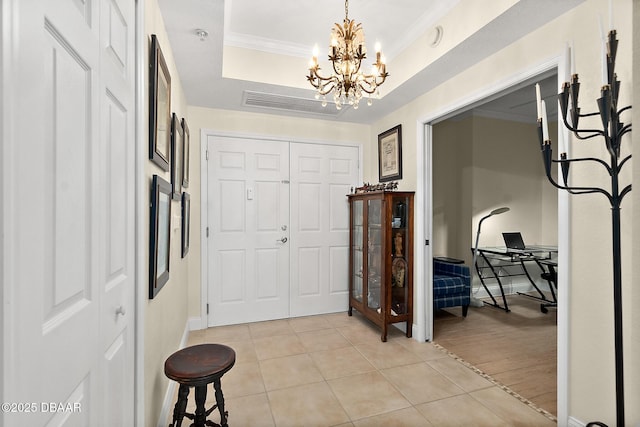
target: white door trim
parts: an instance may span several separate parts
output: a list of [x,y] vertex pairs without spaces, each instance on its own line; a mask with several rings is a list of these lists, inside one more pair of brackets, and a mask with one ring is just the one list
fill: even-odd
[[145,357],[145,310],[148,293],[148,272],[145,267],[147,244],[144,224],[148,205],[147,181],[145,171],[145,167],[148,157],[148,146],[145,142],[147,134],[146,119],[145,115],[147,98],[145,94],[147,83],[145,77],[145,71],[147,67],[147,57],[145,50],[147,39],[144,32],[145,24],[145,2],[141,0],[135,0],[135,56],[136,60],[135,119],[135,138],[136,142],[135,165],[135,184],[136,188],[135,203],[135,288],[134,339],[135,345],[134,378],[134,425],[140,427],[145,426],[145,398],[144,379],[145,371],[144,367]]
[[[568,65],[564,50],[556,55],[532,67],[514,74],[437,110],[426,114],[417,120],[417,141],[423,142],[417,146],[416,164],[418,173],[418,194],[424,193],[424,199],[416,201],[416,225],[425,229],[416,229],[416,259],[422,259],[424,263],[418,263],[416,267],[416,294],[419,298],[416,305],[419,321],[424,321],[423,325],[418,324],[416,338],[422,340],[421,331],[425,331],[424,339],[431,341],[433,336],[433,311],[424,298],[426,285],[431,283],[431,273],[424,268],[432,259],[430,246],[423,250],[422,241],[431,239],[432,214],[431,209],[431,165],[432,125],[443,120],[457,112],[520,83],[556,68],[559,76],[565,76]],[[569,242],[569,224],[570,205],[568,192],[558,191],[558,293],[557,370],[557,399],[558,425],[565,425],[569,419],[568,408],[569,393],[568,384],[569,360],[569,304],[570,292],[569,288],[571,263],[569,253],[571,249]],[[563,137],[568,140],[568,131],[562,127]]]
[[204,243],[207,241],[207,227],[206,220],[208,217],[207,207],[208,187],[207,158],[207,145],[208,137],[222,137],[289,142],[331,145],[354,146],[359,148],[359,182],[363,179],[362,172],[363,156],[362,143],[339,141],[331,141],[297,137],[292,137],[281,135],[272,135],[243,132],[218,131],[213,129],[202,128],[200,134],[200,168],[201,172],[200,181],[200,201],[201,199],[200,214],[201,221],[200,228],[201,250],[201,284],[200,323],[199,328],[196,328],[196,322],[191,322],[192,329],[206,329],[208,324],[207,304],[209,299],[207,282],[208,272],[208,245]]

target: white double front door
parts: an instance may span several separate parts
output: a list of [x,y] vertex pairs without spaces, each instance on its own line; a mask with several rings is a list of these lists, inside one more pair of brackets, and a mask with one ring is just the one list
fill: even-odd
[[207,288],[209,307],[208,326],[216,326],[333,312],[346,311],[348,303],[348,205],[346,196],[359,180],[359,148],[355,146],[317,144],[216,136],[207,137],[207,174],[206,227],[210,228],[207,240]]

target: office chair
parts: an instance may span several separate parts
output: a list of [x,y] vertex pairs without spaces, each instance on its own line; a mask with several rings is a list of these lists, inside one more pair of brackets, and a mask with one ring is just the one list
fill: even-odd
[[557,273],[555,267],[551,264],[547,264],[548,271],[541,274],[541,278],[549,283],[549,287],[553,298],[553,302],[541,303],[540,308],[542,313],[547,313],[549,307],[557,307],[557,300],[555,290],[557,287]]

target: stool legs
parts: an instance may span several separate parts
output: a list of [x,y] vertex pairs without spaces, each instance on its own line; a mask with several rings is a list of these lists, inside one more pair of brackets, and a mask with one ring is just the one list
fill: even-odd
[[[195,386],[195,399],[196,407],[194,415],[186,412],[187,403],[189,392],[189,386],[180,384],[178,394],[178,398],[174,408],[173,417],[173,421],[170,427],[181,427],[182,423],[184,417],[194,420],[192,426],[197,427],[213,426],[228,427],[227,421],[228,417],[228,413],[225,409],[224,399],[220,379],[213,380],[213,385],[215,393],[216,405],[207,411],[205,406],[207,391],[207,386]],[[219,425],[211,421],[207,420],[207,416],[216,408],[220,411],[221,424]]]
[[222,391],[220,378],[216,378],[213,383],[214,385],[215,395],[217,407],[220,413],[221,419],[221,427],[226,427],[229,425],[227,424],[228,412],[225,410],[223,393]]
[[173,420],[172,427],[180,427],[185,414],[186,413],[187,399],[189,392],[189,387],[185,385],[180,385],[178,394],[178,398],[176,403],[174,407]]
[[204,427],[206,422],[206,411],[205,404],[207,391],[206,389],[206,385],[202,386],[195,386],[195,397],[196,407],[194,421],[194,426],[200,427]]

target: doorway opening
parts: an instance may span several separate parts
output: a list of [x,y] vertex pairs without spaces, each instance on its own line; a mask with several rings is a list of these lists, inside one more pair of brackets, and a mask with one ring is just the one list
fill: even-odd
[[[433,312],[433,341],[464,360],[540,408],[557,416],[557,313],[555,309],[542,312],[539,301],[525,296],[535,289],[522,269],[526,268],[529,275],[546,295],[555,288],[544,279],[538,264],[515,265],[516,269],[501,265],[496,269],[500,280],[489,278],[481,284],[473,255],[474,242],[478,236],[479,247],[505,247],[502,232],[521,232],[527,244],[558,246],[558,193],[547,181],[540,157],[536,123],[535,82],[540,84],[549,109],[549,117],[556,118],[557,72],[554,68],[431,122],[431,256],[459,259],[470,268],[474,301],[465,319],[460,306]],[[490,293],[501,303],[501,290],[505,292],[510,311],[488,306],[481,301],[491,302]],[[482,225],[482,235],[477,234],[480,220],[492,211],[506,207],[510,209],[502,215],[492,217]],[[551,134],[557,134],[557,120],[550,128]]]

